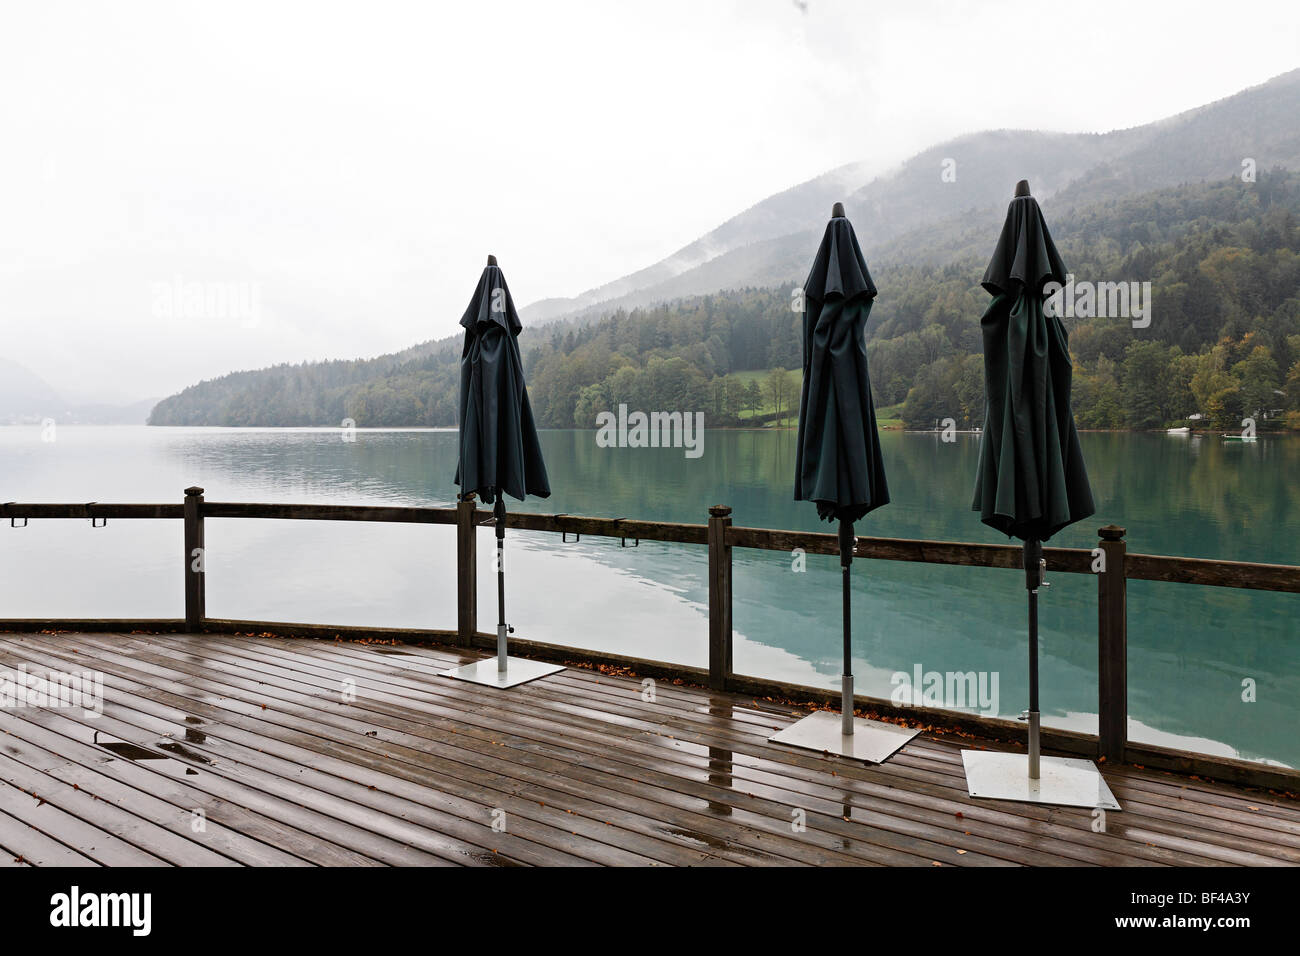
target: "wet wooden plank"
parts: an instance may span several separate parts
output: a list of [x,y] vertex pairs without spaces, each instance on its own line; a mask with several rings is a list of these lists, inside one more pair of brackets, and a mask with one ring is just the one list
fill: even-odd
[[[697,832],[702,828],[706,831],[714,821],[708,814],[712,812],[706,800],[695,800],[702,813],[694,815],[694,819],[677,820],[675,825],[681,826],[679,831],[664,828],[667,821],[660,822],[650,821],[662,833],[673,833],[699,846],[713,847],[706,834]],[[713,855],[720,855],[725,848],[724,838],[738,838],[743,844],[745,836],[754,834],[752,829],[736,828],[732,820],[725,824],[733,829],[718,840],[719,849],[713,849]],[[762,847],[773,842],[773,832],[755,834],[754,840],[761,841],[756,849],[748,854],[748,862],[760,862],[765,855]],[[568,784],[553,775],[540,778],[556,785],[573,786],[573,794],[587,794],[592,792],[591,783],[580,783]],[[778,825],[766,820],[766,826],[775,833],[775,842],[780,843],[782,835],[789,832],[789,817],[784,815]],[[812,852],[803,841],[791,840],[786,846],[806,855]],[[673,817],[672,808],[660,805],[652,808],[656,814]],[[819,858],[821,862],[854,862],[833,856],[827,857],[823,851]],[[620,810],[617,804],[600,811],[602,817]],[[133,653],[130,660],[138,664],[140,655]],[[626,802],[629,797],[615,794],[616,799]],[[496,750],[495,760],[501,764],[500,750]]]
[[[596,757],[588,756],[581,756],[584,766],[590,767],[604,754],[609,750],[611,742],[606,732],[594,734],[587,730],[581,730],[573,729],[568,732],[572,735],[590,735],[593,742],[591,752]],[[243,652],[250,655],[255,655],[258,661],[257,670],[261,681],[269,680],[271,676],[268,664],[272,659],[265,656],[266,646],[263,642],[258,641],[247,645],[238,644],[233,646],[256,648],[257,650],[248,649]],[[467,693],[474,693],[472,685],[458,684],[448,684],[444,681],[438,684],[439,692],[456,694]],[[521,719],[521,709],[519,700],[514,700],[511,705],[511,709],[508,718],[512,724],[519,723]],[[965,821],[957,822],[956,818],[948,817],[949,827],[969,837],[969,829]],[[1108,859],[1102,854],[1103,859],[1093,859],[1093,862],[1126,863],[1140,862],[1142,861],[1126,858],[1116,858],[1112,852]],[[1173,859],[1167,859],[1166,862],[1192,863],[1205,863],[1209,860],[1185,857],[1178,857]],[[214,664],[212,644],[205,644],[205,655],[209,664]],[[793,760],[797,752],[792,752],[774,748],[766,745],[764,736],[764,746],[773,752],[781,754],[789,754]],[[495,695],[490,691],[477,691],[481,694],[486,694],[486,701],[501,701],[500,695]],[[1153,848],[1143,848],[1144,855],[1160,857],[1161,853]],[[823,772],[826,766],[832,766],[823,759],[811,755],[805,759],[813,761],[821,761]],[[529,685],[529,689],[541,694],[545,681],[533,685]],[[910,825],[906,821],[894,820],[890,821],[900,828],[905,828]],[[344,652],[341,645],[325,645],[331,651]],[[1089,821],[1084,820],[1082,824],[1082,832],[1086,833],[1090,831]],[[1090,851],[1076,851],[1085,853],[1084,860],[1098,856]],[[845,766],[837,762],[833,765],[838,768],[841,774],[846,773]],[[495,732],[499,734],[508,733],[510,729],[503,727],[498,727]],[[295,678],[304,676],[302,672],[304,668],[300,667],[299,671],[293,673]],[[322,651],[312,657],[313,663],[326,652]],[[1047,814],[1053,812],[1042,808],[1037,808],[1037,812]],[[1041,859],[1025,860],[1025,862],[1043,863]],[[367,693],[365,696],[367,703],[373,698],[372,694]],[[963,784],[961,797],[968,800],[965,794]],[[638,775],[644,777],[646,772],[642,769]],[[879,805],[873,801],[872,811]],[[782,812],[788,812],[788,807],[783,807]],[[851,802],[854,799],[850,796],[845,798]],[[752,789],[746,784],[745,790]],[[352,673],[346,670],[339,673]],[[367,648],[363,653],[370,653]],[[480,719],[476,714],[475,720]],[[291,672],[282,670],[286,674]],[[672,741],[677,742],[675,736]]]
[[[705,830],[713,821],[706,815],[700,815],[693,822],[689,820],[681,822],[681,830],[673,831],[662,823],[654,824],[661,834],[679,836],[696,847],[708,849],[713,846],[706,834],[698,832],[702,825]],[[778,826],[766,821],[766,826],[771,832],[757,834],[754,839],[762,841],[754,852],[748,853],[748,862],[760,862],[764,857],[763,843],[780,843],[784,833],[789,832],[789,823],[783,819]],[[786,848],[792,848],[799,854],[815,856],[815,862],[830,863],[854,863],[854,859],[823,849],[810,848],[804,841],[790,840]],[[572,797],[592,793],[591,785],[570,785],[555,775],[541,775],[540,780],[547,781],[557,787],[572,787],[567,791]],[[620,808],[616,805],[601,808],[597,811],[598,833],[610,825],[608,819],[613,814],[617,814]],[[732,830],[727,836],[743,840],[744,835],[755,831],[737,827],[732,820],[724,825]],[[508,760],[497,748],[491,759],[499,765]],[[143,654],[131,653],[130,663],[138,666],[142,664]],[[560,817],[565,826],[575,826],[579,823],[573,817]],[[695,856],[699,862],[711,862],[711,860],[699,859],[704,855],[697,850]],[[395,749],[389,742],[385,742],[383,749],[388,752]],[[665,813],[670,808],[660,806],[655,808],[656,812]],[[523,783],[517,780],[511,786],[517,790]],[[706,801],[697,801],[701,808],[706,808]],[[244,723],[230,718],[231,723]],[[254,713],[258,713],[260,708],[254,708]],[[715,849],[709,856],[717,855]],[[620,795],[620,800],[628,800]]]
[[[163,824],[143,795],[137,792],[125,806],[114,800],[115,794],[107,781],[100,780],[83,787],[65,782],[57,777],[34,768],[7,754],[0,754],[0,781],[46,803],[62,809],[147,854],[176,866],[234,866],[234,860],[188,837],[188,817],[173,808],[172,819]],[[57,836],[59,832],[57,828],[49,832]]]
[[[883,836],[880,846],[868,848],[868,852],[887,857],[894,850],[913,852],[919,849],[924,850],[924,862],[929,862],[938,847],[892,836]],[[770,842],[775,838],[779,844],[790,831],[790,821],[789,808],[782,806],[774,819],[765,819],[755,825],[755,829],[767,829],[767,833],[755,838]],[[825,840],[825,849],[832,847],[852,846],[852,842],[846,844],[844,840],[856,837],[860,840],[872,833],[869,829],[861,827],[844,827],[842,819],[837,813],[832,823],[832,829],[843,828],[836,838]],[[557,765],[553,770],[557,773],[564,773],[566,769],[584,776],[594,763],[591,757],[582,756],[580,762],[566,768]],[[816,835],[789,842],[786,849],[792,849],[797,855],[807,855],[810,851],[809,843],[820,838]],[[632,787],[642,787],[639,781],[645,774],[644,770],[637,770],[632,776],[627,776],[628,770],[624,768],[625,782],[630,781]],[[746,798],[742,795],[736,803],[731,819],[736,820],[746,814],[741,808]],[[270,671],[276,669],[261,665],[254,671],[264,683],[271,675]],[[984,858],[975,852],[965,862],[970,865],[978,865]],[[707,808],[710,802],[706,796],[700,796],[693,801],[702,809]],[[891,862],[905,862],[916,863],[921,858],[901,859],[894,855]],[[487,700],[501,701],[501,697],[487,690]],[[823,856],[815,862],[847,862]],[[372,695],[366,691],[357,703],[364,701],[368,704]],[[706,828],[712,821],[705,817],[700,820]],[[131,657],[132,662],[139,661],[140,655],[134,652]],[[211,653],[208,649],[208,662],[212,661]],[[471,685],[455,685],[468,689]],[[721,798],[728,795],[724,792],[720,792]],[[668,808],[660,807],[659,812],[663,812]],[[498,737],[505,734],[504,727]],[[329,688],[327,683],[321,689]],[[593,781],[586,781],[585,787]],[[680,795],[674,792],[674,799]],[[673,789],[680,791],[680,786]]]
[[[590,739],[590,745],[585,752],[568,751],[568,755],[579,767],[577,772],[607,765],[605,758],[611,754],[612,742],[598,731],[587,730],[583,733]],[[705,799],[720,801],[733,797],[724,789],[714,789],[711,793],[690,779],[669,779],[665,773],[659,773],[658,777],[664,781],[663,786],[680,791],[694,793]],[[842,825],[844,812],[840,804],[832,805],[828,802],[823,802],[824,811],[833,816],[832,826]],[[789,801],[782,801],[774,810],[769,807],[769,812],[788,826],[790,807]],[[499,725],[491,728],[486,728],[484,732],[493,735],[492,739],[499,741],[508,735],[513,737],[508,727]],[[651,772],[646,761],[637,759],[636,778],[644,781]],[[527,744],[530,753],[536,753],[543,746],[561,746],[557,743],[549,744],[540,742]],[[750,801],[751,793],[741,793],[734,796],[733,802],[744,804]],[[849,835],[856,834],[860,836],[870,832],[859,827],[844,827]],[[263,681],[269,680],[272,676],[264,665],[257,669]],[[908,821],[898,820],[898,827],[915,832]],[[461,738],[473,730],[462,724],[459,731]],[[795,803],[805,809],[809,806],[807,801],[798,798]],[[372,696],[365,694],[366,706],[373,709]],[[935,848],[927,846],[927,861]],[[744,791],[751,791],[756,788],[745,783]],[[678,766],[677,772],[693,768]],[[816,820],[810,819],[809,826],[816,826]],[[693,773],[692,776],[704,777],[704,773]],[[474,719],[477,724],[482,718],[477,714]],[[785,794],[790,798],[798,797],[794,794]],[[974,855],[974,861],[979,860],[980,856]],[[457,689],[467,685],[456,685]],[[447,690],[456,690],[449,686]],[[627,774],[627,767],[622,772]],[[764,801],[770,805],[772,801]]]
[[[457,795],[454,779],[438,778],[436,788],[406,784],[413,771],[389,763],[388,753],[366,754],[358,744],[343,744],[318,736],[318,723],[308,731],[282,729],[253,709],[255,716],[239,716],[229,710],[215,714],[210,707],[138,683],[128,692],[110,676],[105,681],[113,686],[113,703],[131,711],[125,714],[110,706],[104,712],[145,728],[164,727],[172,706],[186,705],[196,713],[208,713],[216,723],[204,730],[209,741],[222,740],[225,746],[217,752],[202,744],[186,747],[202,753],[240,754],[240,760],[294,781],[300,786],[312,781],[317,789],[337,794],[350,787],[354,799],[380,810],[403,809],[402,817],[435,814],[439,832],[454,832],[467,841],[478,841],[485,851],[520,854],[537,863],[579,863],[591,856],[591,861],[641,865],[654,861],[622,849],[617,840],[606,844],[596,839],[574,839],[575,820],[563,816],[551,824],[536,824],[513,815],[509,833],[492,833],[492,812],[526,802],[510,793],[479,802],[465,797],[480,795],[477,787]],[[124,665],[139,662],[134,654],[118,661]],[[695,852],[687,862],[701,862],[702,854]],[[368,738],[358,735],[358,743],[370,744]],[[603,822],[597,829],[603,835],[607,828]],[[432,775],[428,770],[419,771],[425,777]],[[104,660],[115,657],[106,651]]]
[[50,837],[23,820],[0,811],[0,834],[3,840],[3,849],[8,860],[15,865],[49,866],[93,868],[101,865],[97,861]]
[[[143,747],[156,747],[170,731],[185,748],[174,758],[197,773],[175,777],[147,767],[149,761],[109,760],[84,736],[90,726],[65,709],[0,713],[0,779],[45,786],[57,800],[40,810],[0,794],[0,852],[31,862],[117,862],[146,846],[157,864],[188,856],[193,839],[174,834],[182,815],[206,804],[222,838],[200,848],[233,862],[354,862],[578,865],[895,864],[928,865],[1283,865],[1300,861],[1300,804],[1271,794],[1128,767],[1104,768],[1126,810],[1108,815],[1107,833],[1092,833],[1090,811],[970,800],[959,757],[969,738],[919,737],[883,766],[860,765],[769,744],[766,737],[807,711],[785,705],[661,680],[647,701],[638,681],[575,668],[505,693],[440,677],[437,671],[472,656],[454,647],[379,647],[290,638],[157,634],[0,634],[0,660],[27,660],[30,668],[102,669],[109,696],[96,728]],[[503,808],[512,833],[494,835],[486,817]],[[183,741],[184,717],[203,722],[195,740]],[[76,795],[98,794],[105,806],[88,811]],[[807,818],[802,833],[791,828],[792,809]]]
[[130,842],[98,825],[98,820],[86,820],[43,797],[39,792],[35,795],[7,782],[0,781],[0,812],[60,843],[101,865],[126,866],[167,866],[165,860],[134,845]]
[[[305,834],[305,838],[292,836],[274,838],[274,844],[283,849],[301,853],[315,863],[329,865],[448,865],[445,860],[369,830],[340,820],[289,799],[279,797],[251,785],[236,773],[205,773],[193,779],[190,786],[202,792],[207,800],[224,801],[241,807],[276,824],[288,827],[289,832]],[[66,719],[53,712],[28,710],[23,713],[23,720],[42,727],[57,726]],[[330,840],[347,841],[348,850],[339,846]],[[331,840],[312,835],[328,833]],[[251,826],[246,832],[257,833]]]
[[[1294,864],[1300,864],[1300,826],[1270,819],[1224,807],[1219,803],[1188,799],[1161,790],[1132,786],[1136,777],[1113,774],[1109,780],[1112,790],[1125,808],[1125,814],[1144,817],[1144,825],[1169,833],[1198,834],[1207,841],[1247,852],[1262,852]],[[946,763],[952,773],[960,773],[961,767],[951,754],[934,751],[928,755],[934,760]]]
[[[449,860],[397,839],[308,805],[293,788],[274,788],[276,792],[261,788],[235,763],[225,767],[203,766],[200,775],[187,778],[187,785],[210,798],[235,804],[290,828],[289,832],[307,834],[306,840],[295,837],[276,839],[276,845],[290,851],[305,851],[314,862],[337,865],[376,862],[394,865],[451,865]],[[79,729],[89,731],[60,711],[27,708],[12,712],[24,721],[74,734]],[[61,663],[58,657],[43,656],[24,648],[34,662],[57,667]],[[114,721],[101,717],[96,720],[96,730],[109,730]],[[128,739],[135,732],[130,725],[121,725],[119,738]],[[136,739],[138,743],[146,744],[158,739],[156,735],[147,734]]]
[[[285,726],[309,730],[333,727],[352,731],[352,741],[388,753],[403,748],[393,746],[405,740],[430,748],[429,752],[415,755],[412,759],[428,761],[430,757],[443,757],[464,767],[439,764],[440,770],[457,773],[477,789],[502,790],[513,796],[523,782],[529,785],[528,794],[547,807],[582,815],[689,849],[685,857],[677,854],[677,862],[725,863],[734,856],[737,862],[762,862],[765,854],[749,852],[733,853],[726,848],[708,848],[707,859],[701,859],[701,840],[667,830],[662,819],[629,811],[639,809],[634,802],[609,807],[584,798],[593,795],[590,787],[569,791],[556,789],[555,767],[549,765],[530,775],[502,760],[499,740],[484,740],[482,754],[475,755],[457,746],[472,739],[452,732],[424,737],[402,731],[420,729],[403,710],[390,720],[373,720],[378,715],[362,713],[362,707],[338,703],[336,695],[324,696],[286,691],[274,698],[265,692],[270,684],[263,673],[254,678],[230,676],[209,656],[205,661],[213,679],[190,680],[188,685],[221,695],[223,706],[251,716],[284,715],[279,721]],[[185,677],[183,672],[155,668],[139,671],[142,678],[164,675],[170,683]],[[661,859],[667,848],[631,840],[630,844],[644,847],[640,851]],[[132,653],[131,661],[138,665],[147,663],[140,654]],[[386,725],[393,731],[379,735],[374,727]],[[561,818],[570,827],[580,817]],[[434,741],[449,742],[449,746],[439,749]],[[630,842],[626,831],[617,840]],[[771,856],[770,862],[788,862]]]
[[[323,755],[302,753],[300,763],[272,754],[276,744],[268,738],[229,731],[219,747],[211,746],[215,735],[209,734],[208,744],[187,743],[177,759],[196,762],[208,776],[224,777],[315,810],[338,821],[363,828],[451,863],[488,863],[497,847],[485,847],[459,838],[457,824],[440,811],[389,795],[375,783],[362,783],[353,778],[363,775],[360,767],[342,766],[340,774],[328,774],[315,768],[330,758]],[[176,728],[185,714],[211,712],[212,706],[193,701],[181,711],[128,692],[110,670],[105,671],[105,686],[114,688],[96,726],[123,739],[145,745]],[[510,834],[497,834],[501,848],[500,863],[579,863],[583,860],[526,843]],[[331,822],[323,832],[332,834],[338,825]],[[43,661],[49,659],[33,653],[32,660]],[[165,694],[155,688],[154,695]]]
[[[1225,855],[1225,851],[1211,845],[1202,845],[1200,849],[1206,856],[1199,860],[1194,858],[1190,859],[1177,860],[1173,862],[1208,862],[1212,859],[1221,857]],[[948,755],[948,759],[953,762],[957,762],[958,768],[955,773],[960,776],[959,757],[956,751],[952,750]],[[1285,848],[1273,848],[1272,852],[1284,859],[1290,859],[1289,854]],[[1219,841],[1231,847],[1235,842],[1232,837]],[[1158,833],[1162,825],[1147,820],[1147,825],[1153,825]],[[956,782],[964,791],[964,776]],[[1183,841],[1177,845],[1184,846],[1190,846],[1191,842]],[[1248,861],[1255,864],[1263,861],[1253,858]],[[360,652],[368,654],[372,652],[367,648]],[[1082,821],[1086,825],[1091,823],[1091,819]],[[1241,858],[1241,862],[1246,862],[1246,858]],[[1131,813],[1129,818],[1138,815]],[[1216,841],[1212,838],[1211,843]],[[534,685],[540,687],[543,685]]]
[[[584,770],[596,765],[600,760],[602,755],[609,749],[610,743],[607,737],[602,734],[592,735],[593,743],[592,748],[589,754],[578,754],[576,759],[582,762]],[[262,687],[265,682],[272,679],[271,670],[263,663],[259,663],[255,669],[259,677],[257,684]],[[438,687],[443,690],[454,693],[460,693],[468,691],[472,685],[458,684],[449,684],[445,682],[441,682]],[[205,639],[204,657],[209,665],[215,665],[213,643]],[[834,814],[834,823],[843,824],[843,816],[850,815],[837,805]],[[905,830],[913,825],[911,820],[890,820],[897,828]],[[1110,859],[1093,860],[1093,862],[1116,862],[1133,863],[1132,859],[1117,859],[1112,854]],[[679,790],[684,789],[681,781],[670,781],[665,785]],[[948,822],[960,832],[962,827],[968,825],[960,822],[954,823],[954,818],[948,817]],[[491,691],[481,692],[486,694],[488,700],[501,701],[501,695],[494,695]],[[781,804],[779,812],[784,819],[789,810],[789,804]],[[972,849],[979,849],[979,842],[977,837],[969,841]],[[493,732],[499,735],[508,733],[508,729],[499,727]],[[367,706],[371,706],[370,702],[373,695],[367,693],[363,695]],[[639,769],[637,774],[638,778],[645,778],[647,771],[643,769]],[[265,645],[260,642],[252,642],[252,646],[265,650]],[[1022,862],[1044,863],[1043,859],[1026,859]],[[794,802],[798,805],[806,807],[807,802],[797,798]],[[324,645],[331,650],[342,650],[338,645]],[[973,860],[969,859],[962,862],[977,862],[981,857],[976,853]],[[727,795],[725,791],[717,791],[724,799]],[[927,847],[928,851],[933,855],[934,847]],[[745,790],[752,790],[752,786],[745,784]],[[809,825],[815,825],[815,821],[810,818]],[[1174,862],[1189,862],[1185,858]],[[872,817],[883,822],[886,818],[882,817],[877,818]],[[137,654],[132,654],[132,660],[136,660]],[[850,832],[864,833],[861,829]],[[295,677],[302,677],[302,673],[296,673]],[[874,812],[874,808],[868,808],[868,812]],[[245,652],[252,655],[254,652],[250,650]],[[517,714],[517,706],[512,708]],[[235,647],[244,647],[241,643]],[[538,683],[532,687],[541,687]],[[1023,853],[1019,856],[1032,855]],[[741,800],[746,799],[743,794]],[[685,789],[690,789],[689,784]],[[715,795],[715,800],[720,798]],[[534,751],[537,745],[533,745]],[[930,822],[934,820],[932,815]],[[1089,858],[1085,854],[1085,860]]]
[[[307,866],[310,853],[289,854],[266,840],[285,840],[288,834],[287,829],[268,827],[266,821],[237,807],[210,798],[164,772],[151,771],[152,760],[131,761],[25,722],[11,721],[4,749],[27,766],[38,769],[59,781],[129,810],[244,865]],[[339,865],[369,862],[353,854],[338,854]],[[163,758],[180,770],[197,776],[200,772],[168,758]],[[314,838],[310,842],[314,850],[322,842]],[[305,844],[307,834],[298,834]]]

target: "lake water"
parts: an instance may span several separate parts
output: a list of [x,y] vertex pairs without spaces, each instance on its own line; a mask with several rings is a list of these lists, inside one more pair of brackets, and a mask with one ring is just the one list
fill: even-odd
[[[185,486],[203,485],[209,500],[429,505],[453,503],[456,438],[454,431],[360,431],[350,443],[336,430],[67,427],[45,442],[39,427],[0,427],[0,501],[180,502]],[[1300,767],[1300,596],[1134,581],[1128,586],[1131,739]],[[1262,438],[1254,445],[1156,434],[1084,434],[1082,439],[1099,513],[1053,538],[1052,545],[1093,548],[1100,525],[1126,526],[1130,551],[1300,565],[1300,437]],[[214,519],[207,521],[208,613],[215,617],[384,626],[456,627],[454,529],[360,523]],[[706,550],[645,541],[636,549],[595,537],[564,545],[552,534],[508,533],[508,617],[521,637],[703,666],[707,663]],[[854,565],[854,665],[859,693],[888,698],[897,672],[985,672],[998,675],[996,712],[1012,717],[1026,706],[1026,603],[1021,572],[858,560]],[[688,460],[680,449],[598,449],[594,432],[552,431],[541,434],[554,494],[512,509],[703,523],[710,504],[729,504],[737,525],[826,531],[811,505],[791,501],[794,437],[790,431],[708,431],[701,458]],[[0,526],[0,617],[182,617],[180,522],[117,520],[93,531],[87,521],[47,520],[19,530]],[[838,559],[812,555],[798,574],[788,553],[735,551],[735,669],[741,673],[836,688],[840,669]],[[968,435],[945,445],[935,435],[888,432],[881,435],[893,502],[858,525],[859,534],[1005,543],[969,510],[979,439]],[[1096,580],[1091,576],[1050,573],[1042,600],[1041,691],[1045,724],[1096,731]],[[480,623],[495,623],[490,529],[480,531]]]

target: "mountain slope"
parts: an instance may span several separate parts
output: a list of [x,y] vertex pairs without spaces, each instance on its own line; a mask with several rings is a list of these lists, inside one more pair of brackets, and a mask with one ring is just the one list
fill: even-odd
[[[1243,159],[1252,158],[1260,171],[1276,166],[1300,169],[1300,69],[1221,100],[1145,126],[1102,134],[1071,134],[1000,130],[967,135],[925,151],[848,194],[835,192],[835,184],[846,184],[852,176],[844,169],[772,197],[662,262],[571,300],[548,300],[546,307],[522,313],[531,322],[559,317],[582,317],[729,288],[801,281],[834,200],[842,199],[869,260],[896,261],[903,250],[892,248],[901,236],[925,234],[925,227],[943,223],[947,235],[999,221],[1015,182],[1025,177],[1054,217],[1089,203],[1133,195],[1181,183],[1216,180],[1241,172]],[[935,263],[944,261],[932,248],[912,243],[905,252]],[[764,224],[741,243],[744,234],[730,226],[748,216]],[[692,268],[679,268],[715,248],[723,250]],[[945,160],[953,160],[951,181],[944,180]],[[565,314],[555,303],[568,302],[572,308]]]
[[825,208],[868,181],[872,174],[868,164],[856,163],[843,166],[767,198],[744,211],[660,262],[572,298],[553,298],[535,302],[521,310],[522,317],[532,324],[580,312],[603,303],[634,295],[639,290],[671,283],[676,278],[743,247],[788,235],[792,222],[805,229],[815,228],[819,214],[813,211]]
[[[1221,298],[1220,284],[1233,268],[1209,257],[1205,275],[1173,254],[1179,241],[1250,264],[1264,251],[1277,260],[1262,274],[1270,287],[1290,273],[1291,219],[1298,212],[1292,176],[1270,170],[1300,168],[1300,69],[1214,104],[1147,126],[1105,134],[1067,134],[1000,130],[973,134],[933,148],[850,192],[845,200],[881,290],[872,319],[873,359],[893,368],[876,383],[891,404],[902,401],[923,362],[975,351],[976,317],[986,301],[976,285],[1017,178],[1029,177],[1071,266],[1080,275],[1155,279],[1150,244],[1163,243],[1172,279],[1157,284],[1170,295],[1171,311],[1197,320],[1163,336],[1169,346],[1196,352],[1221,332],[1238,339],[1256,322],[1271,329],[1274,358],[1290,368],[1290,314],[1274,314],[1289,292],[1252,316],[1221,304],[1199,308],[1196,297]],[[672,258],[573,301],[625,289],[614,298],[590,303],[539,327],[532,315],[521,338],[531,387],[538,356],[573,355],[592,334],[594,324],[630,317],[645,330],[620,332],[616,349],[593,355],[591,367],[566,366],[551,400],[552,423],[568,427],[580,392],[610,373],[602,368],[679,358],[707,380],[739,370],[795,366],[799,359],[788,290],[802,278],[833,201],[864,171],[846,166],[759,203]],[[453,389],[460,340],[454,336],[369,360],[307,364],[236,373],[198,384],[158,404],[150,420],[154,424],[331,425],[350,417],[363,424],[452,424],[456,418]],[[1099,329],[1076,340],[1094,360],[1120,356],[1116,329]],[[1241,228],[1243,249],[1230,248],[1212,232],[1221,227]],[[1258,184],[1241,181],[1241,161],[1250,156],[1258,166]],[[699,321],[709,331],[697,342],[682,330]],[[720,249],[725,250],[684,271],[680,267]],[[1251,229],[1268,234],[1268,241],[1251,238]]]
[[32,421],[56,416],[64,409],[64,401],[51,385],[21,364],[5,358],[0,358],[0,423]]

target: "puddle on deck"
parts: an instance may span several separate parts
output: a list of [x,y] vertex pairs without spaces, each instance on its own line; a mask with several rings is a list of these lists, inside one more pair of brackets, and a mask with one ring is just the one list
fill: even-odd
[[[144,746],[115,737],[102,731],[92,730],[89,735],[92,744],[113,754],[118,758],[140,763],[147,762],[149,767],[175,777],[197,776],[200,771],[185,761],[207,765],[213,763],[210,758],[187,747],[182,743],[165,738],[158,740],[152,747]],[[192,743],[204,743],[206,735],[190,727],[185,732],[186,739]],[[187,722],[203,724],[198,718],[186,717]],[[172,752],[185,760],[180,760],[167,754]]]

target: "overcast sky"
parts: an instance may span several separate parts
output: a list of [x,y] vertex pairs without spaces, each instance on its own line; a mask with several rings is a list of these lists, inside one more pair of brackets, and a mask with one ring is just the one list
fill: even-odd
[[[1098,132],[1142,123],[1223,97],[1300,65],[1300,5],[1291,0],[1252,3],[836,2],[665,0],[609,3],[162,2],[8,3],[0,9],[0,353],[26,365],[73,401],[158,398],[202,378],[283,361],[375,355],[453,332],[488,252],[498,255],[518,302],[575,294],[656,261],[753,203],[841,164],[864,160],[885,167],[945,138],[994,126]],[[223,315],[189,309],[168,290],[200,282],[235,295]]]

